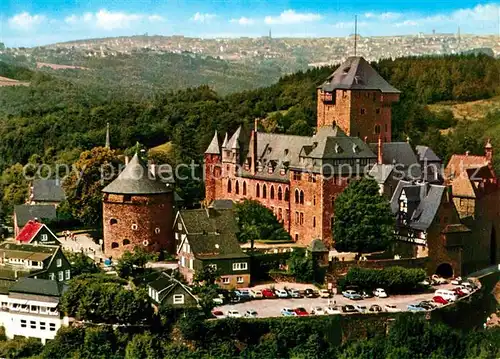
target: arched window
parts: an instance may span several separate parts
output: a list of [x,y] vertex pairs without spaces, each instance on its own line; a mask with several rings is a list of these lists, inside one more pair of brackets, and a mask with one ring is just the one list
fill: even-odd
[[302,191],[300,191],[300,204],[304,204],[304,192]]
[[130,240],[128,239],[124,239],[123,241],[123,245],[129,245],[130,244]]
[[279,186],[278,189],[278,200],[282,201],[281,200],[283,199],[283,195],[281,186]]
[[238,194],[239,194],[239,181],[236,181],[235,186],[235,193]]
[[289,201],[289,190],[287,187],[285,190],[284,199],[285,201]]
[[299,203],[299,198],[300,196],[299,191],[297,188],[295,191],[295,203]]
[[112,242],[111,247],[113,249],[120,247],[118,246],[120,245],[116,242]]
[[314,194],[313,199],[313,205],[316,205],[316,197]]
[[228,193],[231,193],[232,191],[232,184],[230,179],[228,179],[227,190]]
[[263,198],[267,198],[267,186],[265,184],[263,185],[262,196]]
[[380,129],[381,131],[380,125],[376,124],[374,130],[375,134],[380,134]]
[[271,185],[270,194],[270,198],[273,199],[274,199],[275,195],[275,192],[274,187],[275,186]]
[[316,217],[313,217],[313,228],[317,227],[316,226]]
[[260,186],[257,182],[256,187],[256,197],[260,197]]
[[117,219],[113,218],[111,219],[110,220],[110,225],[118,224],[116,223],[118,222]]
[[243,195],[245,196],[247,193],[247,188],[246,181],[244,181],[243,184]]

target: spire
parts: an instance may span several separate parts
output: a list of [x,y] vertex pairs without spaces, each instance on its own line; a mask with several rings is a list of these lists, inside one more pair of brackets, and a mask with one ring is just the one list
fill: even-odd
[[105,148],[111,149],[110,148],[110,136],[109,127],[109,123],[108,121],[106,129],[106,133]]
[[226,148],[228,143],[228,133],[226,132],[225,136],[223,141],[222,148]]
[[220,149],[218,139],[217,131],[216,130],[213,138],[210,144],[205,152],[205,154],[220,154]]

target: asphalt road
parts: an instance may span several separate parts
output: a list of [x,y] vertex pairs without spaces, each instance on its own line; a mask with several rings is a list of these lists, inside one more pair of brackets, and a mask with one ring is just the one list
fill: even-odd
[[[276,317],[281,316],[280,312],[282,308],[294,308],[303,307],[310,313],[312,307],[319,306],[325,308],[328,306],[328,299],[324,298],[280,298],[276,299],[258,299],[240,303],[223,305],[215,308],[214,310],[220,310],[226,315],[228,310],[237,310],[243,315],[246,311],[251,309],[256,311],[259,317]],[[434,295],[434,290],[433,292],[411,295],[396,295],[385,298],[380,298],[374,297],[361,300],[352,300],[344,298],[340,293],[329,299],[333,306],[334,302],[338,306],[349,304],[354,305],[358,304],[366,306],[368,308],[374,304],[379,304],[383,309],[386,304],[395,305],[400,311],[407,311],[407,304],[417,304],[423,300],[431,300]],[[456,287],[450,284],[435,286],[433,290],[442,289],[448,289]],[[275,288],[281,288],[279,285]]]

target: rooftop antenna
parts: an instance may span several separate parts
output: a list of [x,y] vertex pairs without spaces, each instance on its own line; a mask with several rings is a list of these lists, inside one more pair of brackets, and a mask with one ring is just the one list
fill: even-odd
[[354,56],[358,55],[357,54],[357,15],[355,15],[355,25],[354,42]]

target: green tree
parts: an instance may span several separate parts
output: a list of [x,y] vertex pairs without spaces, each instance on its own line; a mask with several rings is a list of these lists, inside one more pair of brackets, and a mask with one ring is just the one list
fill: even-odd
[[139,246],[135,247],[133,252],[125,251],[122,256],[118,261],[116,268],[119,276],[125,279],[132,278],[136,278],[143,274],[144,274],[147,263],[156,259],[156,255],[150,252],[146,251],[143,247]]
[[145,333],[139,334],[134,335],[131,341],[127,344],[125,354],[125,359],[134,359],[138,358],[147,359],[152,359],[163,358],[163,352],[162,347],[161,338],[151,334],[149,331]]
[[375,180],[367,178],[351,182],[347,188],[339,195],[335,201],[335,219],[333,227],[333,236],[335,240],[335,248],[339,251],[345,251],[362,253],[385,250],[393,238],[394,224],[394,219],[388,201],[379,194],[379,187]]
[[0,356],[3,358],[13,359],[17,359],[28,358],[39,354],[42,352],[43,346],[39,340],[35,338],[26,338],[22,337],[11,340],[0,342]]
[[75,277],[82,274],[90,274],[97,273],[101,272],[100,268],[98,267],[92,259],[85,254],[81,252],[73,253],[75,252],[64,252],[67,258],[71,264],[71,268],[72,276]]

